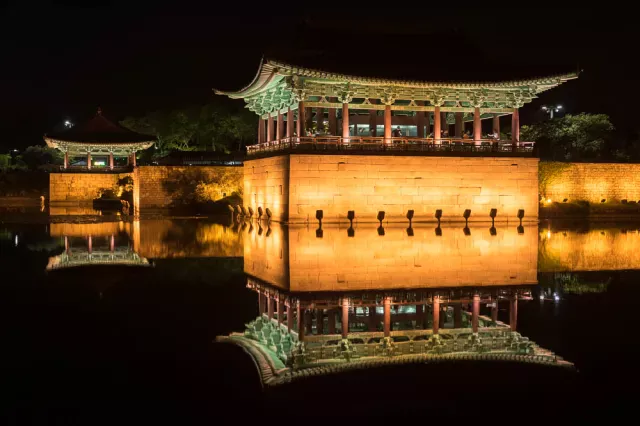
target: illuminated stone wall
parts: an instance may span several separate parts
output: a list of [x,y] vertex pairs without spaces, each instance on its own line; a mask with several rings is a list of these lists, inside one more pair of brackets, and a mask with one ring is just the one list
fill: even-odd
[[116,185],[119,179],[132,175],[129,173],[116,174],[102,173],[51,173],[49,183],[49,201],[53,203],[58,203],[71,202],[75,203],[84,202],[90,202],[97,197],[101,189],[111,189]]
[[636,229],[622,230],[618,228],[602,228],[581,232],[561,230],[541,229],[540,236],[539,272],[591,271],[640,269],[640,232]]
[[[463,221],[463,210],[472,209],[471,220],[489,220],[489,212],[493,207],[499,211],[496,221],[515,220],[518,209],[525,209],[525,220],[538,220],[538,159],[532,158],[459,157],[331,155],[291,155],[245,162],[245,204],[267,207],[278,213],[275,217],[285,219],[287,210],[289,223],[315,222],[316,210],[323,210],[324,222],[345,222],[348,210],[354,210],[358,221],[376,221],[377,211],[385,211],[388,221],[405,221],[406,212],[411,209],[415,211],[415,221],[433,221],[435,209],[443,209],[442,221]],[[290,178],[287,186],[287,173]]]
[[[565,199],[573,201],[582,200],[596,203],[604,199],[608,201],[618,201],[623,199],[640,201],[640,164],[600,163],[565,163],[560,169],[549,177],[549,182],[540,188],[540,192],[546,197],[559,202]],[[541,175],[548,168],[552,168],[559,163],[552,163],[540,162]]]
[[[245,161],[244,166],[244,198],[243,202],[245,206],[251,206],[256,212],[258,207],[269,208],[273,215],[273,220],[282,221],[286,221],[289,210],[289,176],[290,160],[288,155],[284,155],[269,158]],[[296,188],[296,190],[303,190],[306,188]]]
[[193,182],[206,181],[222,171],[228,171],[236,175],[238,189],[242,187],[242,181],[243,169],[238,167],[212,166],[141,166],[136,168],[134,178],[137,188],[134,188],[134,202],[140,209],[151,208],[166,208],[174,201],[181,201],[177,199],[184,196],[185,192],[193,190],[193,185],[185,185],[185,182]]
[[497,227],[495,236],[491,235],[489,227],[470,226],[470,235],[465,235],[461,226],[442,226],[442,236],[437,236],[433,227],[425,225],[415,226],[413,236],[408,236],[404,226],[386,226],[384,236],[379,235],[375,225],[358,225],[354,237],[349,237],[346,227],[324,226],[322,238],[318,238],[315,229],[295,226],[287,229],[274,225],[271,234],[244,233],[245,272],[279,287],[295,292],[344,291],[360,290],[532,284],[537,284],[538,226],[526,227],[523,234],[518,234],[515,226]]

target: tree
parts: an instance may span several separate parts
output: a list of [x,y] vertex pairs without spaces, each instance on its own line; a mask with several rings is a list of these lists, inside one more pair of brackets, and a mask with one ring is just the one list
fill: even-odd
[[549,160],[558,160],[573,161],[599,158],[604,155],[612,139],[612,134],[614,127],[611,123],[608,116],[604,114],[584,114],[569,115],[529,126],[521,126],[521,140],[535,141],[541,159]]
[[22,153],[17,158],[16,164],[23,164],[29,170],[40,170],[48,168],[55,165],[59,165],[63,164],[63,153],[56,149],[45,146],[34,145],[36,146],[30,146]]

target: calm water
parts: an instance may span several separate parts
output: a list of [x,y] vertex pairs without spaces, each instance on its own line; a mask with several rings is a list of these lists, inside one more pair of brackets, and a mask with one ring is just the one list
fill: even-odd
[[[449,227],[388,225],[382,230],[371,224],[353,227],[294,227],[249,223],[228,227],[207,221],[162,219],[97,223],[84,218],[84,223],[0,223],[1,307],[4,408],[11,420],[111,423],[127,413],[127,420],[178,419],[181,423],[226,417],[304,413],[328,407],[325,416],[348,413],[359,417],[416,414],[435,406],[456,413],[474,402],[509,401],[524,412],[591,414],[595,409],[620,414],[635,397],[638,372],[637,302],[640,294],[640,225],[542,223],[539,227]],[[387,368],[313,380],[275,391],[262,392],[254,364],[240,348],[213,343],[216,336],[240,330],[258,314],[258,298],[247,286],[248,276],[287,293],[314,295],[382,293],[409,289],[518,287],[530,297],[519,301],[517,331],[575,364],[579,372],[569,375],[515,369],[511,366],[476,365]],[[501,304],[497,318],[508,323],[509,309]],[[376,401],[388,401],[388,406],[380,407]]]

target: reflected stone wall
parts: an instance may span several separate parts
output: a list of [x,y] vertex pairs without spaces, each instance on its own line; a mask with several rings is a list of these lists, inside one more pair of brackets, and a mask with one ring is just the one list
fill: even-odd
[[[433,226],[413,227],[414,236],[408,236],[404,226],[385,226],[384,236],[380,236],[375,226],[362,225],[355,229],[353,237],[349,237],[346,228],[323,226],[322,238],[318,238],[314,228],[289,227],[288,238],[279,235],[283,228],[274,227],[270,236],[245,235],[245,272],[270,283],[293,292],[312,291],[346,291],[359,290],[533,284],[537,283],[537,228],[525,228],[524,234],[518,234],[516,227],[497,227],[495,236],[491,235],[489,227],[470,227],[470,235],[465,235],[461,227],[442,227],[442,236],[436,236]],[[285,256],[288,244],[289,258]]]
[[636,230],[622,230],[618,228],[609,228],[605,229],[593,229],[583,232],[541,229],[539,234],[540,242],[539,272],[590,271],[640,269],[640,232]]

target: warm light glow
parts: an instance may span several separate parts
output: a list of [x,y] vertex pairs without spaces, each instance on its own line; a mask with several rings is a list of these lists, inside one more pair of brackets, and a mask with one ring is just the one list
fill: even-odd
[[547,204],[550,204],[552,201],[551,197],[550,199],[549,197],[546,201]]

